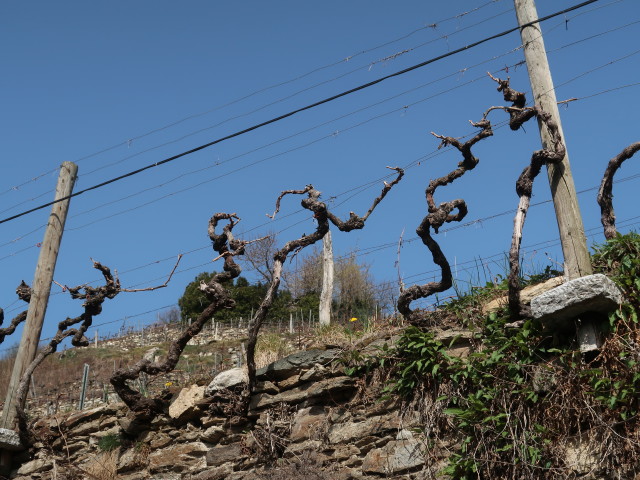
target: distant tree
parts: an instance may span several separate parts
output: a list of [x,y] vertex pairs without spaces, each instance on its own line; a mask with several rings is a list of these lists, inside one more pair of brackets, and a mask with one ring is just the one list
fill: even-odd
[[376,287],[372,276],[370,272],[370,265],[363,262],[359,263],[354,250],[346,256],[341,257],[336,263],[335,270],[336,282],[336,306],[335,311],[337,316],[342,318],[363,317],[370,315],[375,309],[377,303],[376,296]]
[[[271,283],[273,276],[273,257],[278,248],[276,236],[276,232],[269,231],[266,236],[255,241],[247,246],[243,260],[247,266],[249,270],[256,272],[262,279],[265,283]],[[286,279],[283,275],[283,283],[287,285]]]
[[[178,301],[182,321],[184,322],[191,318],[196,318],[210,303],[205,294],[199,287],[202,283],[207,284],[216,274],[216,272],[206,273],[208,272],[202,272],[196,276],[194,280],[188,284],[182,296]],[[229,288],[229,282],[225,282],[224,288]]]
[[[340,318],[363,317],[370,315],[375,311],[376,305],[380,309],[388,307],[391,303],[388,287],[378,288],[370,271],[371,266],[365,262],[359,261],[355,250],[334,260],[335,271],[333,308],[334,316]],[[319,306],[319,298],[322,286],[322,251],[316,248],[300,262],[296,271],[290,275],[290,281],[294,296],[295,307],[305,311],[312,310],[317,313]]]
[[291,292],[295,298],[301,298],[308,295],[319,295],[322,287],[322,251],[315,247],[312,251],[296,260],[295,264],[295,270],[290,273]]
[[[251,285],[245,277],[239,277],[234,281],[226,282],[224,287],[228,289],[235,304],[234,309],[223,309],[216,312],[215,319],[221,321],[242,318],[249,319],[251,312],[257,310],[267,291],[266,284],[259,282]],[[200,284],[209,282],[217,272],[208,273],[204,272],[196,276],[194,280],[188,284],[182,296],[178,301],[182,321],[197,318],[208,305],[206,294],[200,288]],[[269,316],[270,319],[288,318],[289,307],[292,301],[291,295],[286,289],[278,293]]]
[[158,313],[158,324],[168,324],[175,323],[179,322],[181,317],[180,314],[180,309],[175,306]]

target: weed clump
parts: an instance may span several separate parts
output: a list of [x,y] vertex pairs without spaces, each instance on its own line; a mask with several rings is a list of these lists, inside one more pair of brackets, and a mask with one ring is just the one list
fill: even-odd
[[610,315],[605,341],[598,355],[590,361],[581,355],[574,338],[565,339],[545,330],[531,319],[518,328],[509,328],[512,320],[505,309],[486,315],[479,314],[481,299],[491,298],[490,286],[476,291],[480,298],[463,298],[442,309],[450,313],[465,312],[464,324],[475,327],[472,348],[467,356],[452,355],[451,346],[438,340],[432,331],[416,327],[407,328],[394,346],[377,351],[371,358],[358,357],[349,372],[357,374],[385,371],[380,376],[387,379],[386,392],[404,397],[406,411],[419,414],[426,443],[436,456],[438,445],[446,445],[448,462],[442,472],[458,479],[501,478],[559,479],[584,477],[595,478],[632,478],[640,473],[637,459],[640,454],[640,331],[638,323],[640,304],[640,236],[633,233],[619,236],[596,248],[593,259],[596,271],[608,274],[622,289],[628,301]]
[[99,439],[98,446],[99,449],[104,452],[109,452],[115,450],[121,446],[121,439],[119,435],[115,434],[107,434]]

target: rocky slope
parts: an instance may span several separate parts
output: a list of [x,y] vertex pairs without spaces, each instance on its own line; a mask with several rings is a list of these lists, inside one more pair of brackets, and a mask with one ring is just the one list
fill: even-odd
[[244,376],[242,369],[235,369],[218,376],[208,387],[195,385],[183,389],[173,398],[167,415],[141,425],[128,415],[122,404],[106,405],[67,416],[57,415],[37,422],[33,458],[22,464],[10,477],[17,480],[78,478],[165,479],[207,479],[296,478],[410,478],[407,474],[424,469],[430,455],[421,436],[412,431],[414,424],[400,413],[398,401],[373,398],[377,393],[359,380],[345,375],[338,359],[342,351],[330,349],[299,352],[259,370],[259,387],[251,399],[248,417],[241,417],[234,411]]

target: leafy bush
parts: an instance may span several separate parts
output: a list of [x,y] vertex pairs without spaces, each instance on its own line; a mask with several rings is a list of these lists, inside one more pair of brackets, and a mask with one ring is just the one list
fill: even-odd
[[637,321],[637,312],[640,308],[640,235],[634,232],[624,235],[618,234],[615,238],[602,245],[595,245],[592,259],[595,271],[609,276],[621,289],[629,305],[632,309],[627,311],[635,324]]
[[[248,319],[253,311],[257,310],[268,289],[268,285],[260,283],[250,284],[245,277],[239,277],[234,281],[223,282],[224,287],[229,289],[237,305],[232,309],[224,309],[217,312],[215,316],[217,321],[228,321],[241,317]],[[183,294],[178,301],[183,322],[190,318],[195,320],[210,303],[206,296],[199,288],[200,284],[210,281],[216,272],[198,274],[194,280],[187,285]],[[277,295],[268,317],[273,319],[288,318],[289,314],[289,306],[293,300],[289,291],[281,290]]]
[[[520,329],[507,328],[507,313],[502,310],[483,317],[481,304],[500,292],[500,286],[487,285],[441,308],[458,319],[457,323],[476,327],[475,349],[463,358],[452,356],[448,347],[437,340],[432,332],[413,327],[407,329],[393,348],[381,349],[374,358],[357,353],[351,356],[350,374],[369,374],[377,367],[385,370],[383,377],[391,379],[386,389],[418,404],[423,417],[421,429],[432,433],[428,441],[436,443],[438,434],[458,438],[457,446],[449,455],[449,465],[441,472],[457,479],[498,478],[566,478],[577,473],[567,454],[578,438],[594,463],[590,467],[594,476],[631,478],[639,474],[640,434],[640,327],[638,320],[640,305],[640,236],[633,233],[619,236],[604,245],[597,246],[593,258],[595,270],[609,275],[622,289],[628,302],[609,316],[611,328],[598,356],[593,360],[580,355],[575,338],[565,339],[543,331],[535,321],[527,321]],[[532,282],[544,280],[557,274],[548,267],[541,275],[531,277]]]

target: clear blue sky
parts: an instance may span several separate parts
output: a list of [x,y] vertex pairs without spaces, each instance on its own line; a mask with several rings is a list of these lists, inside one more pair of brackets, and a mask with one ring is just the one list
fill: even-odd
[[[462,46],[516,25],[512,1],[400,2],[367,1],[279,2],[144,1],[130,2],[4,2],[0,7],[3,74],[1,78],[2,174],[0,178],[0,214],[3,218],[52,199],[59,164],[77,160],[81,189]],[[426,212],[424,189],[430,179],[453,170],[461,157],[450,148],[431,158],[439,143],[429,131],[458,137],[474,132],[467,120],[478,120],[486,107],[504,104],[493,83],[482,75],[508,67],[514,88],[529,91],[526,68],[513,66],[523,59],[518,32],[363,91],[72,200],[55,277],[58,282],[75,285],[99,279],[89,260],[90,256],[121,272],[122,285],[142,287],[162,283],[180,252],[188,252],[168,288],[150,293],[123,293],[107,303],[96,321],[101,335],[140,320],[150,323],[156,314],[135,315],[176,303],[184,288],[199,272],[221,267],[210,262],[215,255],[208,246],[207,221],[215,211],[237,212],[242,219],[236,233],[252,239],[277,230],[282,243],[314,228],[308,213],[300,213],[299,198],[287,197],[281,214],[273,223],[266,219],[280,190],[315,185],[337,214],[363,213],[380,190],[381,181],[364,190],[357,189],[386,174],[385,165],[409,166],[405,179],[388,195],[361,232],[334,233],[337,255],[360,248],[378,281],[397,279],[395,244],[404,229],[408,241]],[[639,81],[640,3],[634,0],[605,0],[542,24],[558,98],[583,97]],[[597,187],[608,160],[628,144],[640,140],[637,117],[640,89],[636,86],[574,102],[561,113],[577,191]],[[463,197],[470,208],[465,224],[516,208],[514,183],[540,142],[535,123],[516,133],[502,127],[474,148],[481,164],[454,184],[437,190],[436,202]],[[439,234],[439,240],[462,285],[477,278],[482,258],[493,276],[505,271],[503,252],[510,246],[512,213]],[[49,208],[0,225],[0,303],[10,319],[20,310],[13,291],[22,278],[31,284]],[[531,208],[524,233],[525,269],[548,264],[547,255],[561,263],[553,208],[548,203]],[[417,242],[405,242],[399,267],[406,284],[431,280],[437,274],[427,249]],[[614,185],[615,209],[623,232],[639,222],[636,200],[639,178]],[[60,319],[80,314],[81,306],[54,288],[42,337],[52,336]],[[603,240],[594,190],[578,196],[590,242]],[[538,0],[541,17],[579,2]],[[542,174],[535,185],[533,203],[550,199],[547,178]],[[640,175],[640,161],[632,158],[616,178]],[[490,118],[496,126],[507,117],[497,111]],[[20,333],[6,340],[0,350],[18,342]]]

